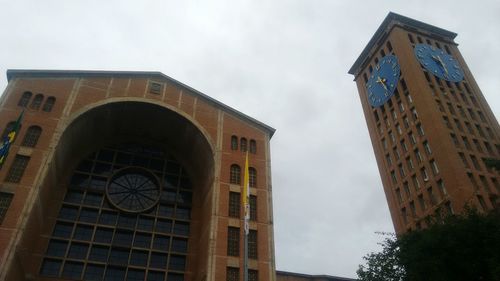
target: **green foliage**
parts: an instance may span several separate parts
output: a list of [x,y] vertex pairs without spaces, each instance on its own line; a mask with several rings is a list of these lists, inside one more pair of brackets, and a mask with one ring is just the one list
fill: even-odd
[[397,237],[386,238],[382,244],[383,248],[381,252],[369,254],[363,258],[367,261],[366,266],[360,265],[357,276],[363,281],[393,280],[404,281],[430,280],[435,281],[489,280],[496,281],[500,280],[500,212],[496,211],[483,216],[475,211],[468,211],[462,216],[449,216],[440,223],[435,223],[425,230],[415,231]]

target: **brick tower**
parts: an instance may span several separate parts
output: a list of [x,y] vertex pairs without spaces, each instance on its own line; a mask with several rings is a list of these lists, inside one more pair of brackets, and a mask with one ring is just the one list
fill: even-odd
[[426,226],[434,215],[440,216],[445,212],[461,212],[467,204],[485,212],[495,207],[500,190],[498,173],[485,165],[484,160],[498,157],[500,153],[499,136],[499,125],[460,53],[454,40],[455,33],[390,12],[349,71],[354,77],[358,90],[393,223],[397,234]]

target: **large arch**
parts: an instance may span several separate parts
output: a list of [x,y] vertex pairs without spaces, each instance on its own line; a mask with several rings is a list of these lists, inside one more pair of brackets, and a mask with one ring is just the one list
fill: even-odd
[[56,134],[53,140],[56,144],[48,158],[49,162],[42,172],[38,192],[33,200],[31,213],[27,219],[20,243],[13,261],[15,265],[9,268],[15,271],[19,269],[27,273],[24,277],[28,279],[36,278],[42,259],[69,181],[74,169],[82,158],[104,146],[126,142],[132,142],[153,145],[173,155],[186,169],[193,184],[193,203],[188,264],[188,270],[193,279],[204,270],[205,266],[201,261],[208,253],[209,238],[206,233],[211,224],[206,215],[212,212],[211,193],[214,181],[214,147],[206,132],[197,124],[187,116],[164,105],[144,100],[106,100],[87,107],[69,118],[66,124],[62,124],[60,134]]

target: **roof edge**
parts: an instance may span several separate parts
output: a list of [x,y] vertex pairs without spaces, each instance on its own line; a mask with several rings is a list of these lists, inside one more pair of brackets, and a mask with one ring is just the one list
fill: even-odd
[[354,75],[356,78],[359,73],[359,69],[365,61],[370,52],[372,48],[380,39],[386,35],[385,32],[391,25],[391,23],[395,23],[401,26],[405,27],[405,26],[427,31],[438,36],[448,38],[452,40],[458,35],[453,32],[407,17],[398,14],[393,12],[389,12],[389,13],[376,31],[355,62],[349,70],[348,73]]
[[74,77],[111,77],[109,76],[118,77],[156,77],[165,79],[177,84],[202,97],[208,101],[213,103],[260,127],[269,133],[271,138],[275,134],[276,129],[225,104],[191,87],[158,71],[114,71],[88,70],[41,70],[19,69],[8,69],[6,73],[8,82],[9,81],[14,78],[40,78],[61,77],[65,77],[69,78]]
[[279,274],[291,276],[301,277],[308,278],[325,278],[336,279],[336,281],[356,281],[357,279],[348,278],[344,277],[333,276],[329,275],[314,275],[299,273],[290,272],[286,271],[282,271],[276,270],[276,273]]

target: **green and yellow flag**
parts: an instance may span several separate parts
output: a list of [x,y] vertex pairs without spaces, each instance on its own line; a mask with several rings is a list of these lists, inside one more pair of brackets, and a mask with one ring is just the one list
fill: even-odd
[[5,160],[8,155],[11,144],[15,141],[17,135],[20,129],[24,113],[24,110],[23,110],[12,128],[3,139],[1,144],[0,145],[0,167],[2,166],[5,161]]

